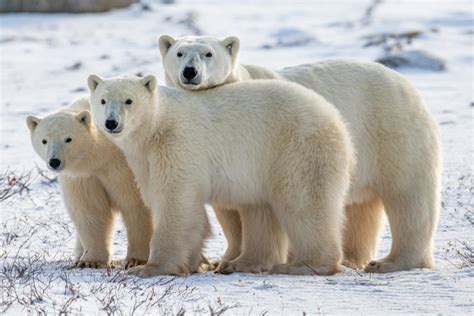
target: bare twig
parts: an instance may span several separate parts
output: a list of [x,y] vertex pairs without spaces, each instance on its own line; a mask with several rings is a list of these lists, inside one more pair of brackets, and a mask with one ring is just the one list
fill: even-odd
[[42,178],[41,183],[45,184],[49,186],[50,186],[57,183],[58,181],[58,177],[56,176],[51,176],[47,174],[45,170],[36,165],[36,169],[39,176]]
[[36,177],[33,177],[31,171],[24,171],[18,174],[8,168],[0,175],[0,202],[5,201],[15,195],[21,195],[24,193],[29,194],[30,190],[31,192],[30,186]]
[[373,16],[374,12],[383,2],[383,0],[373,0],[370,4],[366,9],[361,19],[360,18],[360,23],[363,25],[369,25],[372,21]]
[[[446,260],[456,267],[461,269],[466,267],[470,267],[474,266],[474,241],[463,241],[456,239],[453,241],[448,241],[448,246],[445,250],[445,254]],[[454,255],[460,262],[454,262],[448,258],[448,254]]]

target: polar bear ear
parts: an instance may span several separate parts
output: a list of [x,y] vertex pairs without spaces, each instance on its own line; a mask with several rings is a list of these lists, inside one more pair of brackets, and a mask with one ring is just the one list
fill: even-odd
[[240,47],[240,40],[235,36],[230,36],[221,41],[221,45],[228,50],[229,54],[233,57],[231,58],[236,58],[238,55]]
[[33,132],[41,120],[40,118],[33,116],[28,116],[26,120],[27,125],[31,133],[32,132]]
[[148,75],[140,79],[140,82],[151,92],[153,92],[155,89],[157,85],[157,80],[155,76],[153,75]]
[[90,127],[92,121],[90,112],[86,110],[83,111],[75,115],[75,117],[78,121],[80,123],[86,126],[86,127]]
[[88,85],[91,91],[95,91],[95,90],[99,84],[103,82],[103,78],[97,75],[93,74],[90,74],[88,78]]
[[160,52],[162,56],[163,57],[164,57],[170,48],[176,41],[176,39],[169,35],[161,35],[158,40]]

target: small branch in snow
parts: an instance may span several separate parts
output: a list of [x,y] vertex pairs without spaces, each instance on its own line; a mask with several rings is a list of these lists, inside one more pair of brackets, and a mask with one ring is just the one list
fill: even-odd
[[[474,266],[474,241],[463,241],[456,239],[453,241],[448,241],[448,246],[445,250],[445,254],[446,260],[456,267],[460,269],[467,267],[471,267]],[[459,262],[454,262],[448,258],[448,254],[454,255],[455,259],[459,259]]]
[[24,171],[18,174],[8,168],[0,175],[0,202],[3,202],[16,195],[21,195],[24,193],[29,194],[31,190],[30,187],[35,178],[32,175],[32,171]]

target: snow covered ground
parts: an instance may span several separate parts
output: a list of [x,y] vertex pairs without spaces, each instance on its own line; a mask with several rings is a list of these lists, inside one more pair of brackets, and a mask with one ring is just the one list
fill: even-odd
[[[176,314],[180,313],[219,314],[396,314],[407,313],[470,314],[474,313],[474,249],[473,164],[474,160],[473,97],[473,39],[474,31],[472,1],[384,1],[371,9],[371,1],[237,1],[189,1],[166,5],[151,1],[125,9],[101,14],[68,15],[0,14],[1,111],[0,116],[1,188],[21,189],[21,184],[27,182],[24,190],[1,202],[0,269],[1,291],[0,311],[10,315],[74,313],[81,314]],[[444,174],[441,217],[435,243],[436,268],[429,270],[418,270],[383,275],[359,273],[348,269],[335,276],[280,276],[237,274],[226,276],[209,273],[182,278],[163,277],[143,280],[128,276],[119,270],[66,270],[74,245],[74,229],[61,200],[54,174],[44,171],[45,165],[32,150],[25,122],[27,114],[44,115],[87,93],[86,76],[93,72],[106,76],[122,74],[155,73],[164,85],[163,73],[157,45],[157,36],[164,33],[178,36],[191,34],[238,35],[242,40],[241,62],[258,64],[274,68],[332,58],[355,58],[365,60],[376,60],[400,45],[416,59],[400,70],[421,92],[441,127],[444,156]],[[218,258],[226,248],[225,240],[211,210],[214,235],[207,244],[206,253],[210,258]],[[123,228],[119,223],[115,240],[115,259],[125,256],[126,237]],[[390,236],[386,228],[378,256],[383,256],[389,250]],[[366,45],[381,34],[386,34],[380,45]],[[445,71],[437,71],[439,59],[445,62]],[[406,32],[413,36],[410,44],[406,43]],[[431,66],[430,56],[435,56],[435,67]]]

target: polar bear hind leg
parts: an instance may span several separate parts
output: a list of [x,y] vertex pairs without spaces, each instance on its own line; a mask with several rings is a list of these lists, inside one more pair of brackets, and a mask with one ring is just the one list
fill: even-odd
[[380,233],[383,226],[383,205],[380,199],[376,198],[370,200],[356,203],[346,206],[345,212],[346,220],[344,230],[344,241],[343,246],[344,256],[343,265],[357,270],[362,269],[376,256],[380,237]]
[[268,272],[273,265],[285,262],[287,252],[286,237],[276,217],[273,215],[272,210],[268,205],[257,205],[240,209],[240,214],[242,221],[242,234],[243,238],[241,255],[233,260],[227,261],[223,260],[217,268],[217,272],[224,274],[229,274],[235,272],[257,273]]
[[[331,275],[339,272],[339,264],[342,257],[341,243],[337,227],[340,220],[334,216],[330,216],[322,221],[318,213],[325,212],[337,214],[341,206],[330,202],[322,203],[319,200],[317,204],[313,203],[304,204],[298,203],[291,204],[283,203],[279,206],[274,206],[275,212],[284,229],[285,229],[292,249],[292,257],[290,262],[281,264],[275,264],[269,273],[276,274],[313,275]],[[306,218],[300,215],[308,210],[312,210],[314,215]],[[297,204],[302,204],[298,209]]]
[[428,178],[426,178],[427,183],[418,183],[417,188],[408,189],[404,192],[390,193],[382,197],[385,209],[390,225],[392,240],[392,245],[389,255],[380,260],[371,261],[365,268],[366,272],[382,273],[413,269],[414,268],[431,268],[433,264],[432,252],[433,238],[437,223],[439,203],[438,192],[436,181],[432,181]]
[[271,205],[273,212],[286,234],[291,249],[289,262],[274,265],[270,272],[275,274],[330,275],[339,272],[342,258],[342,238],[345,200],[349,182],[349,172],[352,161],[349,154],[346,159],[334,159],[342,152],[351,153],[348,144],[342,141],[339,132],[333,125],[329,125],[316,136],[304,138],[303,142],[294,142],[286,144],[285,152],[280,154],[273,170],[271,183],[273,184]]
[[213,205],[214,210],[217,218],[224,234],[228,245],[227,249],[225,253],[221,259],[213,262],[211,264],[214,269],[218,267],[220,263],[224,261],[228,262],[233,260],[240,256],[242,248],[242,226],[240,214],[237,210],[226,209],[218,205]]

